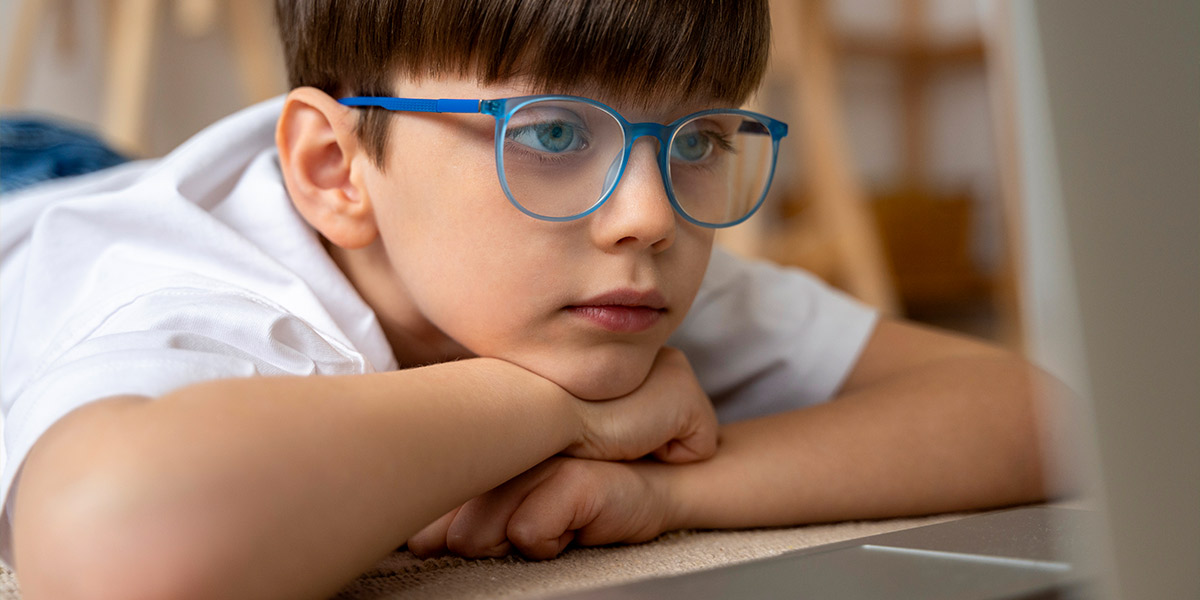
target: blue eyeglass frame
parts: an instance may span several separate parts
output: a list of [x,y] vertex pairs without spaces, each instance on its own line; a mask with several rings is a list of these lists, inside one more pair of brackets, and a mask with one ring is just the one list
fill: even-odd
[[[402,112],[485,114],[496,118],[495,153],[498,179],[510,203],[523,213],[539,220],[561,222],[580,219],[597,210],[614,192],[622,177],[632,151],[632,145],[639,137],[650,136],[659,140],[658,160],[663,184],[672,208],[688,222],[707,228],[727,228],[743,222],[755,214],[764,201],[772,183],[777,162],[779,141],[788,134],[788,124],[762,114],[738,109],[711,109],[686,115],[668,124],[650,122],[632,123],[611,107],[590,98],[567,95],[531,95],[518,97],[494,99],[424,99],[378,96],[360,96],[341,98],[337,102],[350,107],[376,107],[391,111]],[[619,167],[611,185],[595,203],[581,213],[565,217],[551,217],[532,212],[517,201],[508,186],[503,165],[503,145],[509,119],[518,110],[529,104],[542,101],[576,101],[596,107],[615,118],[622,128],[625,140]],[[770,171],[762,193],[751,210],[739,219],[726,223],[711,223],[698,220],[687,213],[675,198],[674,187],[670,180],[670,145],[679,129],[688,121],[708,114],[737,114],[755,119],[766,127],[772,138],[772,153]]]

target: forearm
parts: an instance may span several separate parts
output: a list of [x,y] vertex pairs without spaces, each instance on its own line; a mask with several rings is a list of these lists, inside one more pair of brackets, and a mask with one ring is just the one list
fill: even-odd
[[1040,391],[1056,385],[1026,363],[1003,355],[947,358],[859,389],[823,405],[723,427],[717,456],[704,463],[660,468],[676,500],[672,528],[715,528],[777,525],[932,513],[1034,501],[1044,496],[1036,399]]
[[127,577],[169,572],[178,578],[180,565],[195,565],[191,576],[202,579],[219,571],[229,589],[209,590],[222,597],[318,597],[363,569],[444,511],[518,474],[573,442],[580,426],[565,391],[501,361],[473,360],[413,370],[354,377],[267,378],[219,381],[186,388],[153,402],[123,401],[83,408],[50,430],[28,458],[20,490],[15,534],[18,568],[39,563],[58,572],[63,565],[45,562],[45,553],[68,550],[79,558],[120,565],[121,553],[165,564],[142,564]]

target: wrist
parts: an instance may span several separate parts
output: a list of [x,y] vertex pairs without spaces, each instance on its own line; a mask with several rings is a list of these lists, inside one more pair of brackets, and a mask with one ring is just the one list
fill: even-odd
[[693,528],[691,514],[692,510],[686,484],[688,472],[694,470],[696,463],[680,464],[669,464],[647,461],[643,465],[643,475],[647,481],[655,497],[659,499],[659,504],[662,508],[661,521],[661,532]]
[[578,444],[585,438],[587,429],[584,411],[588,403],[580,400],[552,381],[536,373],[518,365],[498,358],[477,358],[469,360],[482,362],[489,374],[488,385],[496,385],[496,381],[503,382],[509,388],[500,394],[505,397],[520,399],[537,404],[539,409],[536,414],[549,420],[553,428],[560,436],[559,451]]

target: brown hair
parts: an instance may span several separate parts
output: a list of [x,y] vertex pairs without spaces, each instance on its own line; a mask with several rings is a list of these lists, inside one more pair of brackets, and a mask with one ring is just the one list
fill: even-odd
[[[418,77],[448,73],[476,77],[485,85],[521,77],[535,87],[552,91],[602,90],[624,101],[645,103],[666,98],[688,98],[700,94],[735,105],[741,104],[758,85],[766,66],[770,24],[765,0],[276,0],[276,10],[291,86],[314,86],[336,97],[348,95],[386,96],[394,94],[392,84],[397,76]],[[386,110],[367,110],[360,119],[358,131],[375,163],[382,165],[388,133]]]

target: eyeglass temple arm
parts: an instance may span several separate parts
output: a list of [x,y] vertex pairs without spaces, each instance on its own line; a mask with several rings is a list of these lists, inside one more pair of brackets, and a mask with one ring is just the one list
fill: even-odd
[[355,107],[379,107],[390,111],[413,112],[463,113],[481,113],[481,101],[477,99],[419,99],[388,97],[348,97],[337,100],[343,105]]

